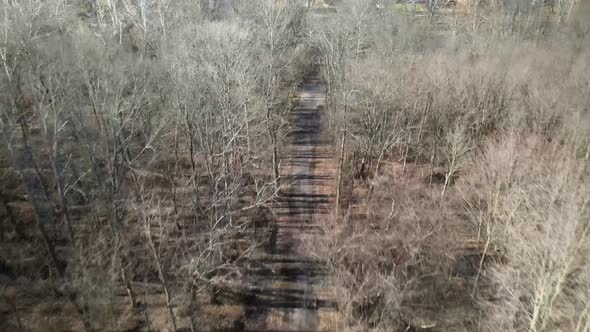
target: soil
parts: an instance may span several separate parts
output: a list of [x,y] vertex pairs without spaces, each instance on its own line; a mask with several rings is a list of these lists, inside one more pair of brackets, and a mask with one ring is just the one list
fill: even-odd
[[254,287],[251,298],[247,305],[242,331],[336,331],[337,314],[336,309],[336,302],[332,299],[331,292],[326,289],[324,277],[327,273],[320,259],[307,250],[303,242],[319,240],[322,232],[317,222],[322,218],[326,218],[333,201],[333,172],[327,167],[332,157],[322,124],[325,87],[317,78],[309,78],[303,84],[297,106],[293,110],[291,115],[292,127],[289,137],[290,142],[286,149],[287,153],[281,172],[282,184],[287,187],[281,194],[273,208],[274,220],[271,225],[271,236],[263,249],[253,257],[253,265],[261,267],[252,273]]

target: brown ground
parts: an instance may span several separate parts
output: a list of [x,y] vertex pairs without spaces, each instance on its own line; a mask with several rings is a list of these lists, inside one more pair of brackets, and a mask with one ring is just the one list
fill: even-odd
[[259,267],[253,274],[255,288],[246,310],[244,327],[244,331],[337,331],[336,303],[324,283],[325,270],[319,258],[313,255],[303,244],[305,240],[321,240],[320,219],[326,218],[332,204],[333,192],[333,169],[330,164],[332,157],[330,146],[325,142],[321,118],[324,99],[324,86],[314,77],[304,82],[298,105],[292,112],[292,130],[289,137],[290,141],[281,174],[283,182],[289,185],[281,194],[273,209],[274,219],[270,238],[266,247],[253,257],[254,264]]

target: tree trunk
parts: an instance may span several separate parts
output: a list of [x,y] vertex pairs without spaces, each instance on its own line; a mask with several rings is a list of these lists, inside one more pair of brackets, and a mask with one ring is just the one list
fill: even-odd
[[63,171],[57,146],[57,138],[55,138],[55,141],[52,147],[52,161],[51,159],[53,173],[55,178],[58,191],[59,203],[63,212],[70,241],[72,246],[76,246],[74,234],[72,227],[71,215],[65,194],[65,185],[63,175]]
[[476,275],[474,281],[472,292],[472,296],[475,296],[475,294],[477,290],[479,281],[483,267],[491,242],[491,237],[489,233],[490,232],[488,232],[485,243],[481,258],[478,265],[478,270]]
[[445,179],[441,193],[441,199],[443,199],[445,195],[448,185],[449,185],[452,174],[452,172],[450,171],[446,173],[445,174]]
[[273,146],[272,157],[273,169],[274,173],[275,189],[278,189],[280,184],[279,182],[280,180],[280,172],[278,163],[278,149],[276,139],[276,137],[275,137],[272,144]]
[[409,131],[408,136],[408,140],[406,144],[406,148],[404,154],[403,160],[402,175],[405,175],[407,162],[407,158],[409,153],[409,149],[411,142],[411,131]]
[[346,117],[347,107],[346,102],[346,98],[345,96],[344,115],[344,127],[342,133],[340,151],[338,172],[337,175],[336,193],[335,202],[335,213],[337,217],[339,215],[339,211],[341,196],[343,173],[345,154],[345,149],[347,136]]
[[151,227],[148,220],[144,220],[147,233],[148,242],[153,255],[155,264],[158,271],[158,275],[165,294],[166,300],[166,305],[171,322],[172,326],[172,331],[175,332],[177,331],[177,327],[176,320],[171,303],[171,298],[169,290],[159,255],[156,247],[151,236]]
[[135,307],[136,305],[135,297],[131,287],[129,279],[127,275],[125,263],[124,259],[121,255],[120,259],[121,267],[121,271],[123,282],[124,284],[132,307]]

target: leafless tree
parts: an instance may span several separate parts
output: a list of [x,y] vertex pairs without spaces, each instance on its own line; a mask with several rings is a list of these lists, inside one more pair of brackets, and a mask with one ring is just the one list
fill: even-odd
[[446,163],[445,179],[441,193],[441,197],[444,197],[446,191],[452,180],[452,177],[464,166],[468,159],[468,153],[471,149],[469,136],[465,133],[465,129],[461,127],[461,123],[457,123],[453,129],[446,134],[445,141],[446,145],[444,153],[447,160]]

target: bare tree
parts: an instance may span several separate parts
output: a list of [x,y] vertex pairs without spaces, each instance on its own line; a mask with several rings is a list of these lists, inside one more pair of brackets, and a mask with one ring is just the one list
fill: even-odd
[[[583,268],[588,248],[586,244],[589,227],[583,216],[587,215],[588,193],[584,184],[586,178],[577,161],[570,159],[569,154],[561,151],[551,153],[548,146],[541,144],[532,146],[522,145],[513,140],[495,147],[490,147],[478,162],[478,174],[468,179],[480,179],[475,182],[469,182],[471,188],[482,188],[474,195],[478,200],[470,199],[474,220],[483,234],[484,247],[475,283],[483,271],[483,264],[490,252],[499,252],[507,259],[502,263],[495,263],[486,276],[498,289],[499,303],[481,301],[492,310],[486,326],[491,330],[498,328],[512,330],[547,331],[558,325],[569,324],[572,330],[578,329],[584,320],[587,295],[583,291],[573,296],[566,295],[579,286],[584,288],[589,279]],[[533,160],[528,160],[523,156],[534,151],[536,155]]]
[[448,132],[445,138],[446,148],[444,153],[447,160],[446,164],[445,179],[441,193],[441,198],[444,197],[446,190],[452,181],[452,177],[458,172],[459,172],[468,160],[468,156],[467,154],[471,149],[470,137],[465,132],[465,130],[460,123],[456,123],[454,129]]
[[284,133],[283,129],[286,123],[283,119],[290,107],[289,97],[283,93],[289,90],[295,85],[299,83],[298,77],[292,77],[292,71],[297,62],[297,57],[301,55],[300,42],[304,35],[305,21],[305,13],[301,7],[294,2],[287,2],[283,4],[273,0],[257,0],[246,4],[246,9],[241,13],[254,22],[253,33],[257,37],[263,62],[259,66],[259,79],[262,89],[261,93],[265,109],[265,122],[272,149],[272,169],[277,188],[279,184],[280,170],[280,147]]

